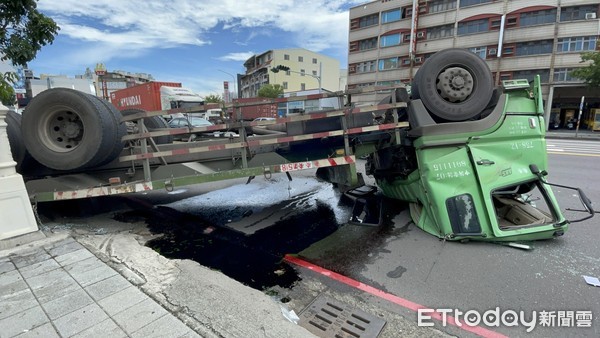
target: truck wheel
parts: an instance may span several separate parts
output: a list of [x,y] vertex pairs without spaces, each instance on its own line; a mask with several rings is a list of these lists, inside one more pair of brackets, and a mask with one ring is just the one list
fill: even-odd
[[123,136],[127,135],[127,129],[126,124],[121,122],[122,115],[120,111],[111,103],[101,98],[91,95],[91,97],[99,102],[108,110],[111,112],[112,121],[114,125],[117,129],[114,135],[115,137],[113,141],[112,151],[108,154],[106,158],[98,163],[98,167],[99,166],[106,164],[112,161],[120,155],[124,147],[124,144],[122,140]]
[[[152,116],[154,117],[144,118],[144,124],[148,131],[152,131],[156,129],[167,129],[170,127],[165,120],[160,116]],[[173,142],[173,136],[171,135],[164,136],[154,137],[155,144],[168,144]],[[120,111],[123,116],[127,116],[138,113],[145,112],[141,109],[128,109]],[[135,125],[134,132],[137,132],[137,121],[132,121]]]
[[23,114],[21,128],[24,142],[27,149],[36,160],[46,167],[57,170],[74,170],[92,167],[104,160],[113,149],[116,130],[111,113],[108,109],[85,94],[68,88],[54,88],[42,92],[32,99]]
[[39,165],[27,150],[24,144],[21,132],[21,123],[22,115],[13,111],[9,111],[6,117],[8,139],[12,154],[13,160],[17,163],[16,167],[16,171],[22,174],[39,167]]
[[431,114],[442,120],[449,121],[463,121],[475,118],[485,109],[491,98],[493,89],[493,82],[492,75],[485,61],[473,53],[467,50],[454,48],[440,51],[429,58],[418,71],[414,78],[411,90],[413,99],[420,99]]

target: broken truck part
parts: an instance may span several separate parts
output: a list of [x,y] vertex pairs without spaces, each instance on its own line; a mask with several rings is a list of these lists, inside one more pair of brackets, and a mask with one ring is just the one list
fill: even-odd
[[[74,93],[66,89],[50,90],[33,99],[21,118],[9,119],[11,147],[18,150],[15,155],[32,201],[37,202],[93,197],[161,189],[169,191],[187,185],[244,177],[270,177],[274,174],[300,170],[317,169],[317,177],[336,184],[344,191],[362,185],[362,180],[356,169],[356,158],[366,158],[366,172],[375,178],[379,190],[385,197],[409,203],[412,219],[419,228],[440,238],[454,240],[515,241],[544,239],[562,235],[569,226],[546,179],[548,170],[541,90],[538,76],[531,84],[525,80],[504,81],[501,87],[494,88],[491,73],[485,62],[467,50],[450,49],[433,54],[419,69],[412,84],[410,95],[404,86],[359,88],[337,93],[327,93],[265,100],[265,104],[276,105],[288,102],[337,97],[344,109],[293,114],[271,120],[247,122],[242,119],[242,109],[258,103],[238,103],[180,108],[163,111],[136,110],[120,112],[110,104],[88,94]],[[205,111],[212,108],[231,109],[236,116],[235,122],[192,128],[166,128],[161,116]],[[240,137],[174,143],[171,136],[220,130],[235,130]],[[358,107],[350,101],[353,93],[391,90],[391,95],[378,104]],[[381,198],[367,190],[356,193],[357,209],[368,208],[374,223],[378,221],[371,198]],[[593,217],[592,203],[579,191],[585,210]],[[261,135],[250,133],[257,125],[274,132]]]

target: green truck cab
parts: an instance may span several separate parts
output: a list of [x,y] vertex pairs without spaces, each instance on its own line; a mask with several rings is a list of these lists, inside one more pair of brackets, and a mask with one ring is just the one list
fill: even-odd
[[[408,202],[412,219],[417,226],[430,234],[449,240],[522,241],[545,239],[563,235],[569,224],[561,212],[550,185],[545,179],[548,167],[546,148],[544,113],[539,76],[531,84],[526,80],[505,81],[501,87],[494,88],[491,84],[491,74],[485,63],[472,53],[457,48],[436,53],[419,70],[413,83],[412,98],[407,101],[407,112],[398,112],[397,116],[405,116],[410,123],[401,140],[391,139],[385,144],[379,143],[367,162],[367,173],[373,175],[383,196]],[[593,216],[591,202],[577,189],[587,211]]]

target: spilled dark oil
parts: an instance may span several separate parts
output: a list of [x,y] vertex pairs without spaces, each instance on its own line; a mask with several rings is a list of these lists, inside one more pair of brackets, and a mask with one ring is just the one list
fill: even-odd
[[[294,214],[284,219],[276,221],[272,226],[257,231],[253,234],[247,235],[224,226],[217,226],[200,216],[182,212],[166,207],[157,207],[152,210],[146,210],[142,212],[152,233],[163,234],[159,238],[149,241],[147,245],[167,258],[176,259],[191,259],[207,267],[221,271],[228,276],[256,289],[262,290],[276,285],[287,288],[299,279],[295,271],[282,260],[286,254],[298,252],[336,231],[339,227],[334,213],[328,205],[317,202],[317,206],[305,212]],[[140,216],[139,211],[130,211],[119,215],[121,219]]]

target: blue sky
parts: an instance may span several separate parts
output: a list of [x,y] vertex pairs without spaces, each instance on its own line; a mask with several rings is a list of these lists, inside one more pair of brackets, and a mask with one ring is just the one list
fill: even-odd
[[61,28],[53,44],[44,47],[29,65],[36,75],[44,73],[72,76],[84,73],[87,66],[93,69],[97,62],[104,63],[108,70],[120,70],[152,74],[156,80],[181,82],[202,95],[222,94],[222,81],[233,81],[232,77],[224,72],[235,74],[244,72],[243,63],[249,56],[272,49],[301,47],[339,59],[343,68],[347,63],[348,33],[348,9],[365,1],[346,0],[262,0],[258,1],[222,0],[217,1],[209,0],[107,0],[91,2],[83,0],[39,0],[38,9],[55,20]]

